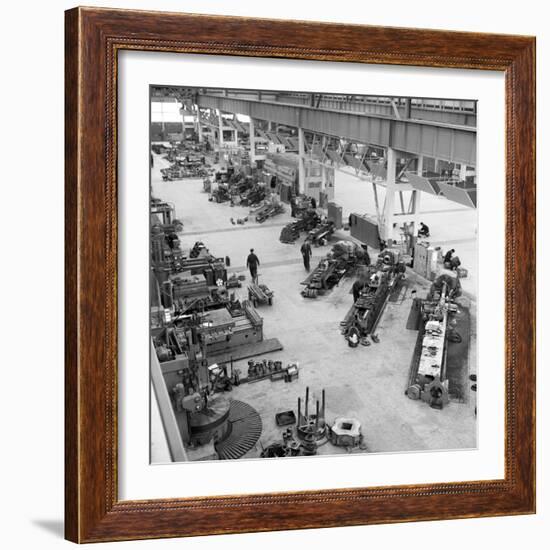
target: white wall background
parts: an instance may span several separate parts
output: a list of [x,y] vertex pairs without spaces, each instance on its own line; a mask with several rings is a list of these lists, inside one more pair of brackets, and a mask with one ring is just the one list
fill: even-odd
[[[63,10],[76,5],[69,1],[40,2],[7,2],[2,11],[2,73],[0,118],[2,207],[0,218],[2,250],[1,372],[0,397],[0,502],[2,522],[1,541],[5,548],[53,548],[70,547],[62,538],[63,496],[63,63]],[[543,216],[550,203],[543,184],[550,177],[546,151],[550,150],[549,112],[547,100],[550,96],[550,37],[545,3],[534,0],[495,3],[466,0],[446,4],[438,0],[395,0],[388,4],[360,2],[323,3],[318,0],[279,0],[259,2],[251,0],[165,0],[147,1],[141,0],[96,2],[89,0],[86,4],[128,8],[388,25],[537,35],[538,95],[538,151],[539,283],[548,274],[547,223]],[[322,548],[350,545],[389,548],[424,548],[425,539],[449,549],[477,548],[488,543],[503,550],[529,544],[534,550],[548,547],[547,525],[550,520],[549,443],[549,401],[543,398],[550,389],[550,377],[543,367],[548,361],[548,344],[543,340],[548,328],[548,314],[542,311],[549,293],[539,284],[538,515],[532,516],[301,531],[125,543],[117,547],[212,549],[296,548],[305,544]]]

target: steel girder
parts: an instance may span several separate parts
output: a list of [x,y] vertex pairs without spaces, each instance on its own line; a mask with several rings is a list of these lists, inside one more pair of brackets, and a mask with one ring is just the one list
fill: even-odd
[[[407,109],[402,103],[396,106],[401,118],[421,119],[459,125],[476,126],[476,113],[468,111],[450,110],[431,108],[425,106],[415,105],[410,105],[410,114]],[[340,98],[335,98],[333,94],[318,94],[318,106],[322,109],[329,109],[391,116],[395,113],[391,103],[371,100],[367,97],[360,101]],[[282,92],[272,100],[299,105],[310,105],[309,94],[296,94]]]
[[337,111],[312,107],[229,97],[197,94],[196,101],[199,107],[217,109],[227,112],[243,114],[256,119],[275,121],[279,123],[331,136],[335,136],[383,147],[391,147],[398,151],[417,155],[421,155],[470,166],[476,166],[476,129],[431,121],[399,120],[379,115]]

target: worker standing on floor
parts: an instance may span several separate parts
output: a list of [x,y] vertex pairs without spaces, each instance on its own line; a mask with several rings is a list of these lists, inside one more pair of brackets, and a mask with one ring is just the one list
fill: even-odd
[[295,197],[293,195],[290,199],[291,215],[292,218],[295,218],[296,216],[297,202]]
[[311,271],[310,270],[310,261],[312,254],[312,250],[309,241],[309,239],[306,239],[302,245],[301,247],[301,251],[303,259],[304,266],[307,272]]
[[260,264],[259,258],[257,256],[254,252],[254,249],[250,249],[250,253],[247,258],[247,268],[249,269],[252,281],[257,284],[257,275],[258,267]]

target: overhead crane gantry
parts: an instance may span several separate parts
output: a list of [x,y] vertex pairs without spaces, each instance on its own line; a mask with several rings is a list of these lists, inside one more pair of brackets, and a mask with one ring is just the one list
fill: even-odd
[[[382,178],[378,171],[355,169],[357,177],[371,181],[375,195],[380,233],[384,240],[391,239],[395,223],[419,223],[420,191],[435,194],[442,193],[449,199],[470,207],[476,207],[476,188],[474,184],[464,189],[429,179],[423,173],[424,157],[460,165],[463,176],[467,168],[476,166],[476,127],[465,124],[452,124],[445,120],[412,119],[413,112],[427,112],[432,108],[441,117],[459,121],[464,114],[466,123],[475,121],[475,102],[466,102],[457,106],[440,101],[435,107],[420,100],[409,98],[376,98],[364,96],[365,112],[360,112],[358,104],[344,107],[346,96],[266,91],[190,88],[173,98],[183,103],[182,112],[194,113],[200,134],[200,124],[218,125],[221,145],[225,145],[222,136],[224,127],[232,122],[222,117],[222,112],[249,116],[249,133],[251,137],[251,152],[255,149],[255,120],[264,120],[296,128],[298,133],[298,161],[300,188],[304,189],[306,164],[318,164],[327,168],[342,168],[342,163],[333,159],[334,151],[327,150],[319,157],[307,148],[306,134],[320,137],[322,144],[334,138],[384,149],[385,161]],[[416,168],[398,173],[398,159],[416,159]],[[385,187],[383,207],[379,208],[377,186]],[[403,192],[412,191],[408,209],[404,205]],[[401,214],[395,211],[397,196],[401,204]]]
[[345,111],[254,99],[247,99],[196,93],[194,101],[199,108],[218,110],[222,112],[237,113],[256,119],[272,121],[321,134],[353,140],[420,156],[427,156],[449,162],[476,166],[476,129],[472,127],[425,120],[403,119],[377,114]]

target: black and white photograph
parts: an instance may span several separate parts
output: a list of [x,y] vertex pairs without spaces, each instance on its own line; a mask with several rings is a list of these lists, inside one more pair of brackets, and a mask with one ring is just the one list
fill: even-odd
[[476,162],[477,142],[477,103],[475,98],[415,97],[341,94],[322,91],[206,88],[150,85],[150,152],[150,209],[150,342],[142,343],[151,354],[150,455],[151,464],[242,459],[270,459],[322,455],[464,450],[477,448],[477,355],[478,229]]

